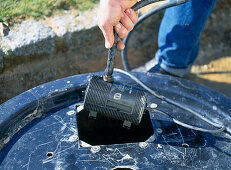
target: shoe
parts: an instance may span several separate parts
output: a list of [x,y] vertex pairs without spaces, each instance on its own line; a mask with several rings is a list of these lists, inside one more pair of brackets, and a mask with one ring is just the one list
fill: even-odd
[[147,72],[156,73],[167,75],[176,76],[172,74],[165,71],[165,70],[161,68],[159,64],[156,64],[156,65],[147,71]]
[[134,69],[131,71],[140,72],[149,72],[162,74],[166,75],[177,76],[175,75],[174,75],[165,71],[165,70],[161,68],[158,62],[154,57],[153,59],[149,61],[144,65]]
[[132,71],[137,72],[146,72],[151,69],[151,68],[157,64],[159,63],[154,59],[156,58],[154,58],[152,59],[143,65],[139,67],[132,70]]

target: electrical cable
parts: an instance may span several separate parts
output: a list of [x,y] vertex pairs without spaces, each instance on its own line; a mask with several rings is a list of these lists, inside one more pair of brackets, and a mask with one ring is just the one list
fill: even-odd
[[169,1],[154,8],[147,13],[141,16],[138,21],[134,26],[133,30],[129,32],[126,38],[124,38],[123,43],[125,44],[125,48],[121,51],[122,62],[125,70],[128,71],[130,71],[130,67],[128,63],[127,52],[127,45],[132,33],[132,31],[133,33],[136,27],[137,29],[137,26],[141,24],[142,20],[143,21],[152,15],[156,14],[158,12],[167,8],[179,5],[187,2],[189,0],[177,0],[175,1]]
[[[172,118],[175,123],[187,128],[204,132],[214,133],[218,133],[222,132],[227,129],[226,128],[226,127],[213,122],[210,120],[204,117],[198,113],[193,110],[174,101],[161,95],[159,95],[154,91],[148,87],[138,79],[130,73],[126,72],[130,70],[130,69],[127,58],[127,47],[126,49],[127,44],[132,32],[133,31],[129,32],[128,36],[124,39],[125,48],[122,52],[122,59],[124,67],[126,71],[119,69],[115,68],[114,67],[115,56],[117,45],[117,41],[118,35],[114,30],[115,40],[111,49],[110,48],[108,52],[108,56],[107,65],[105,71],[105,81],[111,80],[111,77],[113,73],[113,69],[118,72],[122,73],[128,76],[135,81],[150,93],[156,97],[167,102],[176,106],[193,114],[211,125],[220,129],[213,130],[205,129],[186,124],[174,118]],[[140,17],[139,21],[135,25],[133,30],[144,20],[150,16],[164,9],[174,6],[182,4],[188,1],[189,0],[177,0],[173,1],[169,1],[161,5],[156,7],[146,14]],[[147,5],[162,0],[142,0],[136,4],[131,8],[135,10],[135,11]]]
[[178,120],[174,118],[168,114],[164,112],[157,109],[148,108],[148,110],[154,111],[162,114],[172,119],[174,123],[175,123],[184,127],[190,129],[203,132],[212,133],[214,134],[223,132],[225,129],[225,127],[222,127],[218,129],[214,130],[206,129],[198,127],[184,123],[183,122]]
[[[114,35],[115,37],[113,45],[108,51],[107,67],[106,65],[104,80],[106,81],[110,81],[113,73],[114,64],[116,51],[117,49],[117,41],[118,35],[114,30]],[[155,11],[153,14],[158,12],[162,10],[170,7],[179,5],[184,3],[188,1],[189,0],[176,0],[174,1],[168,1],[162,5],[159,6],[155,8],[154,7]],[[142,0],[138,2],[131,8],[135,11],[136,11],[141,8],[145,6],[156,2],[162,1],[164,0]],[[125,60],[127,61],[126,58]]]
[[[209,120],[193,110],[184,106],[181,104],[177,103],[174,101],[163,96],[159,95],[155,92],[149,88],[134,76],[129,73],[119,69],[113,69],[116,71],[125,74],[134,80],[153,95],[160,99],[165,100],[165,101],[174,105],[180,107],[180,108],[192,113],[196,116],[208,123],[220,129],[214,130],[210,130],[201,128],[186,124],[174,118],[172,118],[175,123],[187,128],[204,132],[214,133],[218,133],[222,132],[227,128]],[[126,71],[130,71],[130,67],[128,63],[127,52],[127,45],[132,33],[138,25],[140,25],[142,21],[143,21],[152,15],[156,14],[156,13],[169,7],[170,7],[182,4],[188,1],[189,0],[176,0],[178,1],[173,1],[162,4],[159,6],[152,9],[152,10],[145,14],[140,17],[138,21],[134,26],[133,30],[129,32],[127,37],[124,40],[125,48],[122,50],[121,55],[124,68]]]
[[128,76],[136,82],[146,90],[153,95],[158,98],[176,106],[193,114],[206,122],[211,125],[220,129],[213,130],[205,129],[201,128],[186,124],[174,118],[172,118],[175,123],[187,128],[204,132],[215,133],[219,133],[224,131],[225,129],[226,131],[226,127],[218,124],[212,121],[205,117],[204,117],[195,111],[191,109],[184,106],[183,105],[176,102],[171,99],[165,97],[161,95],[159,95],[154,91],[148,87],[142,82],[133,75],[126,71],[116,68],[114,68],[114,71],[119,72]]
[[203,132],[212,133],[214,134],[223,132],[226,128],[224,126],[219,128],[220,129],[212,130],[206,129],[194,126],[187,124],[175,119],[174,117],[173,120],[176,124],[177,124],[189,129],[193,129],[194,130]]

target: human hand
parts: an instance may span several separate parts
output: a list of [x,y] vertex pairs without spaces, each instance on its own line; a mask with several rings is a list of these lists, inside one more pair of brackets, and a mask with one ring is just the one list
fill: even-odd
[[128,35],[128,31],[130,31],[133,29],[134,25],[138,20],[138,13],[134,11],[134,10],[130,8],[138,1],[136,0],[100,0],[100,5],[98,15],[98,23],[99,27],[103,33],[105,40],[105,47],[109,49],[110,48],[111,48],[114,42],[114,35],[113,30],[115,27],[115,30],[118,34],[118,39],[117,48],[121,50],[125,47],[121,39],[126,37]]

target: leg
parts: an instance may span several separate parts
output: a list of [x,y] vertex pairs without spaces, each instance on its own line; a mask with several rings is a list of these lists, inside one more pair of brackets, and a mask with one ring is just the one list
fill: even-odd
[[190,0],[188,3],[175,7],[170,8],[166,10],[164,17],[160,26],[158,39],[158,43],[159,49],[156,54],[156,58],[161,68],[170,73],[174,75],[180,76],[184,76],[188,69],[194,62],[198,54],[200,43],[200,37],[204,29],[206,22],[212,11],[217,0]]

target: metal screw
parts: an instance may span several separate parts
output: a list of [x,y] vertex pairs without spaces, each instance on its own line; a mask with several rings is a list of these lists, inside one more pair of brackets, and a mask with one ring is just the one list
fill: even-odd
[[157,108],[158,105],[155,103],[151,103],[150,108],[155,109],[153,108]]
[[96,153],[100,151],[100,146],[92,146],[91,148],[91,152],[94,153]]
[[156,129],[157,133],[161,134],[163,131],[161,128],[158,128]]
[[140,142],[139,145],[141,148],[146,148],[148,144],[145,142]]
[[73,135],[69,137],[69,141],[72,142],[76,141],[78,139],[77,135]]
[[67,112],[68,115],[72,115],[75,114],[75,111],[73,110]]

